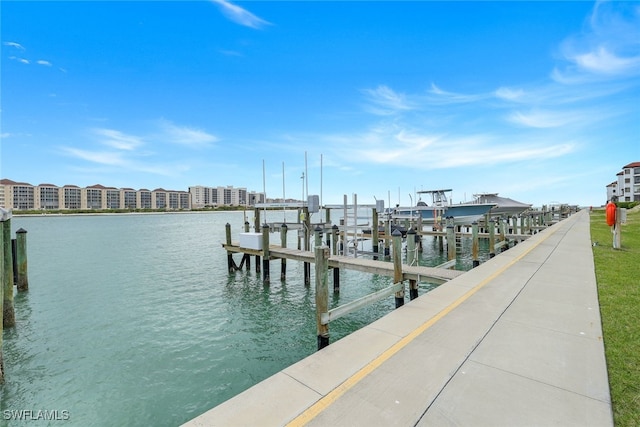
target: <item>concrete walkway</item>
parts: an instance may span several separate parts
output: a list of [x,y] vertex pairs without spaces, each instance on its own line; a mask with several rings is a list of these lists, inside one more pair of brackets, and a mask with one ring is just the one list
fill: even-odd
[[590,238],[588,212],[583,210],[356,332],[280,372],[186,424],[192,426],[280,426],[284,425],[347,426],[613,426],[613,422]]

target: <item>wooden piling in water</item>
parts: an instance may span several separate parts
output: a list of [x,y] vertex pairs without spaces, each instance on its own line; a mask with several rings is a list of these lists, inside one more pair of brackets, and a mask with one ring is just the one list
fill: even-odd
[[[255,233],[257,233],[261,232],[260,217],[260,209],[255,207],[254,212],[254,229]],[[255,272],[260,274],[261,270],[261,266],[260,257],[259,255],[255,255]]]
[[[304,206],[303,209],[303,215],[304,245],[304,251],[310,251],[310,226],[311,228],[310,217],[308,207]],[[310,277],[311,279],[310,270],[310,263],[304,261],[304,282],[305,286],[310,286]]]
[[[231,273],[235,271],[233,258],[232,253],[233,252],[227,251],[227,258],[228,272]],[[226,239],[226,243],[227,245],[231,245],[232,243],[231,232],[231,227],[230,223],[226,223],[225,226]]]
[[13,269],[13,260],[11,246],[11,215],[8,211],[7,214],[3,214],[2,219],[3,249],[3,265],[4,271],[2,283],[3,289],[3,305],[2,309],[3,315],[3,326],[6,328],[15,326],[14,296],[13,289],[14,284]]
[[454,225],[450,223],[446,228],[447,236],[447,246],[448,260],[450,261],[456,258],[455,235]]
[[328,313],[328,270],[329,248],[325,246],[316,246],[314,251],[315,259],[315,288],[317,335],[317,349],[319,350],[329,345],[329,324],[323,324],[321,319],[322,313]]
[[[340,269],[337,267],[333,267],[333,285],[334,293],[338,293],[340,289]],[[333,255],[337,255],[337,245],[339,230],[338,226],[334,224],[332,227],[332,251]]]
[[269,256],[270,258],[269,249],[269,225],[265,223],[262,227],[262,241],[263,263],[263,281],[266,285],[270,283],[270,271]]
[[29,286],[28,281],[27,246],[27,231],[22,228],[16,231],[16,250],[17,278],[16,285],[18,292],[27,291]]
[[[393,246],[393,253],[394,275],[394,283],[401,283],[403,278],[402,269],[402,241],[401,243],[402,236],[401,232],[396,228],[392,234]],[[395,293],[395,307],[398,308],[404,305],[404,287]]]
[[472,224],[472,268],[478,267],[480,263],[479,258],[479,247],[478,228],[478,224],[476,220]]
[[495,257],[495,222],[493,218],[491,218],[488,223],[489,231],[489,257],[491,258]]
[[392,220],[388,219],[385,223],[385,238],[386,236],[384,243],[384,256],[389,258],[390,254],[390,248],[391,240],[393,239],[389,239],[389,236],[392,236],[391,229],[391,221]]
[[[283,223],[281,227],[280,234],[281,232],[281,247],[286,249],[287,245],[287,235],[288,227],[286,223]],[[286,258],[283,257],[281,260],[281,273],[280,277],[282,281],[286,280]]]
[[374,253],[374,260],[378,260],[379,245],[378,214],[377,209],[373,207],[372,212],[372,250]]
[[[407,265],[411,266],[414,265],[415,260],[416,248],[416,239],[418,236],[415,230],[412,228],[407,231]],[[418,297],[418,285],[417,280],[411,279],[409,281],[409,288],[410,300],[413,300]]]

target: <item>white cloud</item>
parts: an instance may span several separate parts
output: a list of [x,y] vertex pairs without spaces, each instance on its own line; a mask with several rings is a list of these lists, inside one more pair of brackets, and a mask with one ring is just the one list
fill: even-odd
[[127,135],[119,131],[111,129],[94,129],[93,132],[100,137],[102,137],[101,143],[103,144],[119,150],[131,151],[144,144],[142,139],[138,137],[130,135]]
[[508,120],[517,124],[535,128],[556,128],[571,124],[583,122],[591,122],[594,117],[590,114],[577,111],[566,111],[568,112],[556,111],[532,110],[527,113],[515,112],[508,116]]
[[505,87],[499,87],[495,92],[495,96],[499,98],[511,101],[516,101],[523,98],[525,94],[524,90],[518,89],[516,90]]
[[636,76],[640,74],[640,9],[631,2],[596,2],[584,31],[573,35],[564,40],[560,47],[561,57],[569,64],[563,68],[557,66],[550,76],[559,83],[568,84],[583,83],[595,79]]
[[43,60],[39,60],[38,59],[37,64],[45,66],[47,66],[51,67],[52,65],[49,61]]
[[164,132],[164,136],[169,142],[194,147],[205,147],[219,140],[217,137],[199,129],[190,128],[185,126],[177,126],[166,120],[160,120],[160,126]]
[[380,85],[374,89],[364,89],[362,92],[366,94],[369,100],[374,105],[369,105],[367,108],[369,112],[378,115],[390,115],[398,112],[410,110],[413,108],[407,99],[406,95],[396,92],[387,86],[385,85]]
[[640,56],[627,58],[616,55],[610,52],[605,47],[601,46],[595,50],[581,55],[575,55],[573,59],[580,68],[594,73],[615,75],[624,74],[640,70]]
[[225,0],[210,0],[218,5],[219,5],[224,15],[232,21],[244,26],[256,29],[260,29],[270,24],[269,22],[262,19],[244,9]]
[[113,166],[123,166],[127,164],[123,157],[121,152],[95,151],[84,150],[71,147],[62,147],[63,152],[71,156],[94,163]]
[[16,48],[20,50],[25,50],[25,48],[21,45],[19,43],[13,42],[3,42],[4,45]]

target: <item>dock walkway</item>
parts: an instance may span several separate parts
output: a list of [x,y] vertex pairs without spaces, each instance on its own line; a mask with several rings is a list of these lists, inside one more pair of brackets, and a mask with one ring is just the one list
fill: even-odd
[[[374,260],[361,257],[357,258],[348,256],[335,255],[331,255],[328,260],[330,268],[342,268],[374,274],[390,277],[394,277],[394,264],[390,262]],[[402,265],[403,280],[410,280],[425,281],[440,284],[464,274],[465,272],[443,268],[422,266],[412,266]],[[315,256],[313,251],[305,251],[282,247],[270,244],[269,249],[270,259],[287,259],[311,263],[315,263]],[[222,244],[223,248],[229,252],[240,253],[245,253],[253,255],[261,255],[263,251],[241,248],[237,243],[232,245]]]
[[584,210],[545,230],[513,248],[427,293],[369,325],[315,353],[185,424],[189,426],[391,426],[613,426],[613,422],[590,237],[588,212]]

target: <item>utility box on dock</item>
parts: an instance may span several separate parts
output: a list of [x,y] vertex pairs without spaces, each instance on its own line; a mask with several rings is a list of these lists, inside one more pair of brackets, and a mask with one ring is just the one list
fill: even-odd
[[261,250],[263,249],[262,244],[262,233],[256,233],[247,232],[239,234],[239,246],[242,248]]

